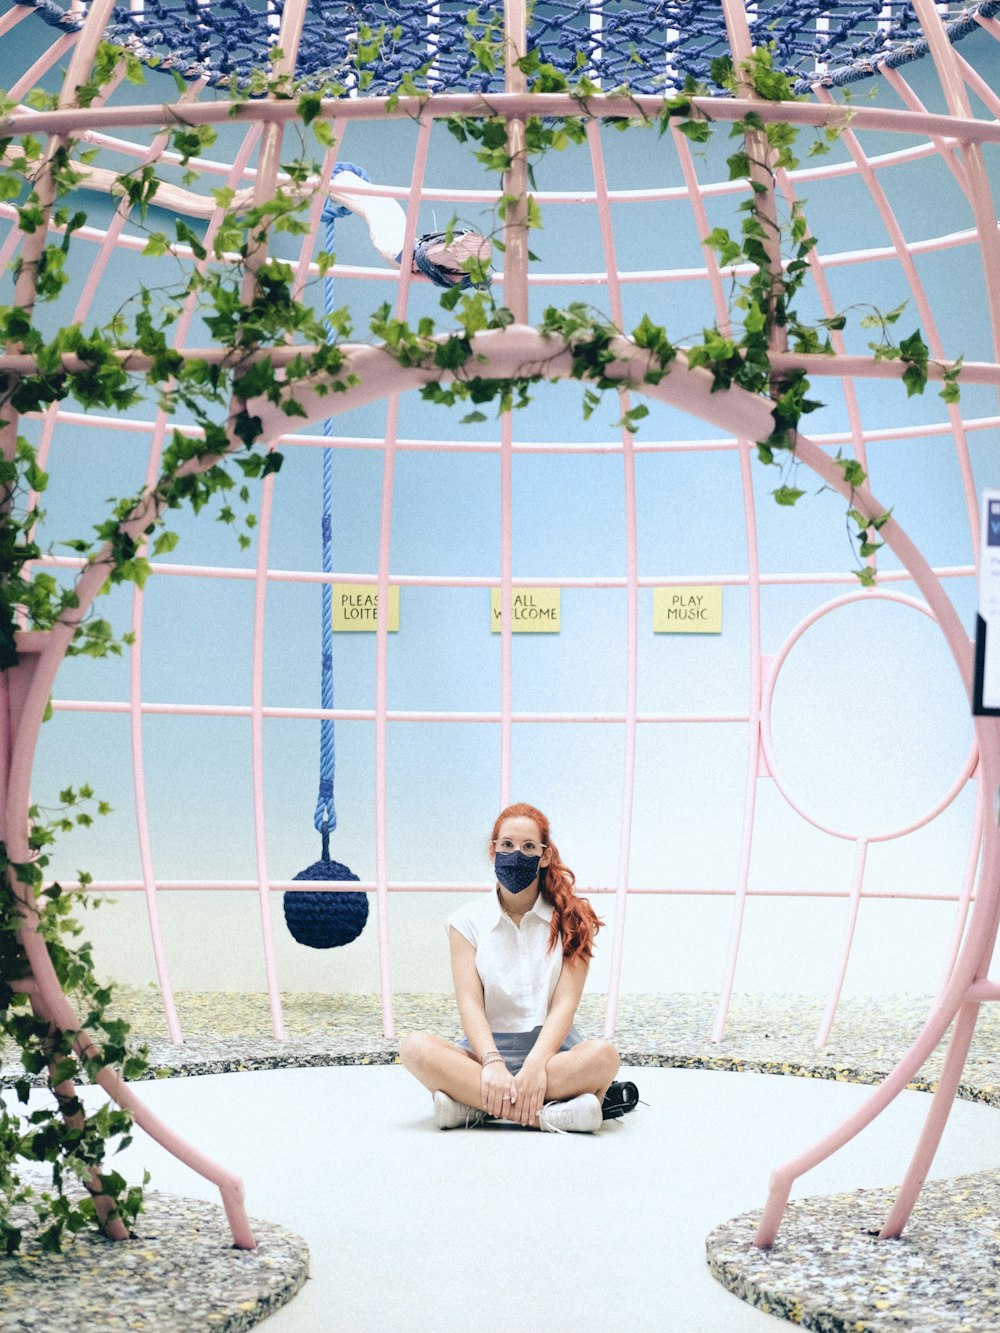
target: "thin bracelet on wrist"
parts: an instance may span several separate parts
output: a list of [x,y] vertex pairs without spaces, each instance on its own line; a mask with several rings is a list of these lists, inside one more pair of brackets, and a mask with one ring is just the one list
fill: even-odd
[[504,1062],[504,1058],[500,1052],[496,1050],[491,1050],[480,1055],[480,1063],[485,1068],[489,1063]]

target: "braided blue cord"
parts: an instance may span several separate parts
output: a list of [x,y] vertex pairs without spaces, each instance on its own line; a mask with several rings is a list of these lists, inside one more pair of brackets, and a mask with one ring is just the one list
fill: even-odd
[[[335,739],[333,718],[322,718],[321,722],[319,787],[313,825],[323,836],[322,857],[324,862],[329,859],[328,837],[337,827],[334,787],[335,775]],[[322,583],[321,596],[322,629],[321,634],[321,708],[332,711],[334,704],[332,605],[332,583]],[[323,574],[333,573],[332,526],[333,488],[333,448],[324,448],[322,455],[322,504],[321,525]],[[331,254],[335,251],[335,219],[348,215],[351,209],[327,199],[322,214],[325,225],[325,250]],[[335,335],[332,320],[334,305],[334,288],[332,276],[327,275],[324,284],[324,307],[328,342],[334,341]],[[349,171],[370,182],[369,174],[358,165],[346,161],[335,164],[332,174]],[[326,418],[323,424],[324,438],[332,437],[334,426],[333,418]]]
[[[335,762],[334,719],[325,717],[321,720],[320,737],[320,776],[314,826],[323,836],[323,861],[328,860],[328,836],[337,826],[334,792]],[[332,657],[333,634],[332,627],[332,584],[324,581],[321,591],[322,632],[321,639],[321,708],[332,711],[334,703],[334,687]],[[333,572],[332,538],[333,454],[332,448],[324,448],[322,458],[322,568],[325,575]],[[333,341],[334,335],[331,319],[334,307],[333,279],[327,275],[324,285],[324,303],[328,341]],[[332,254],[334,247],[334,226],[338,211],[328,202],[323,211],[323,219],[326,225],[326,250]],[[328,438],[333,434],[333,420],[326,417],[323,426],[324,436]]]
[[[728,51],[724,17],[717,0],[548,0],[544,10],[532,16],[529,39],[541,58],[573,77],[580,72],[610,88],[626,82],[635,92],[666,93],[690,76],[712,87],[710,59]],[[403,76],[426,69],[429,87],[486,92],[503,90],[502,72],[476,68],[465,36],[467,5],[431,7],[431,0],[309,0],[296,73],[305,78],[339,77],[346,86],[355,76],[352,37],[361,24],[388,30],[370,70],[372,96],[396,91]],[[921,57],[928,50],[909,0],[760,0],[749,24],[754,45],[775,44],[775,62],[803,92],[817,82],[816,63],[826,65],[823,84],[844,84],[876,74],[876,64],[896,66]],[[117,6],[107,35],[164,69],[176,69],[188,78],[207,76],[210,82],[244,84],[253,70],[265,67],[271,38],[265,12],[241,0],[146,0],[142,14]],[[992,17],[1000,12],[1000,0],[954,7],[945,24],[952,42],[976,30],[975,16]],[[14,0],[35,9],[45,22],[64,29],[77,29],[82,21],[51,0]],[[483,6],[483,19],[503,20],[500,4]],[[577,50],[586,57],[582,72],[575,63]],[[817,18],[828,20],[828,31],[817,29]],[[590,15],[600,16],[600,25],[591,30]],[[283,0],[275,0],[272,14],[279,15]]]

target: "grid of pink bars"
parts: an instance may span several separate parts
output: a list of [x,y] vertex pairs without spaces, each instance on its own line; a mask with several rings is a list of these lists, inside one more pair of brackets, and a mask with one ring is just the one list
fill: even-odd
[[[978,796],[962,888],[950,896],[956,915],[944,981],[920,1038],[864,1106],[832,1135],[776,1172],[758,1242],[772,1243],[793,1181],[856,1134],[906,1085],[959,1013],[946,1066],[912,1167],[883,1233],[898,1236],[911,1210],[954,1096],[981,1001],[1000,997],[986,973],[997,928],[998,852],[996,827],[987,812],[1000,769],[997,721],[976,718],[976,738],[966,762],[938,803],[906,828],[866,835],[826,826],[796,804],[785,788],[770,740],[770,701],[782,664],[793,645],[820,617],[859,597],[899,602],[938,621],[965,684],[971,681],[971,644],[941,581],[975,574],[972,565],[932,569],[894,520],[880,533],[904,567],[881,575],[878,592],[849,591],[813,611],[772,658],[761,655],[760,588],[769,583],[853,583],[850,574],[762,574],[758,568],[751,465],[753,441],[771,432],[770,405],[739,390],[711,394],[708,376],[679,363],[648,395],[710,423],[722,433],[714,440],[639,442],[623,429],[620,446],[515,442],[509,413],[495,445],[398,438],[399,395],[433,377],[427,371],[390,367],[375,349],[359,345],[351,357],[359,385],[335,399],[338,411],[381,398],[387,400],[378,571],[277,571],[268,567],[273,476],[263,483],[255,570],[155,562],[157,576],[250,579],[254,585],[252,692],[248,707],[149,704],[141,698],[143,594],[134,593],[130,697],[121,703],[55,699],[56,709],[129,714],[141,867],[140,881],[98,881],[95,889],[144,892],[170,1037],[182,1041],[159,921],[157,893],[167,888],[257,891],[274,1036],[285,1038],[271,928],[271,893],[303,886],[270,877],[264,813],[263,733],[265,718],[364,720],[374,722],[376,769],[375,880],[354,886],[375,893],[384,1030],[393,1035],[388,894],[479,888],[390,880],[387,862],[386,752],[389,722],[424,721],[498,724],[501,738],[500,803],[509,800],[513,728],[537,722],[612,722],[624,727],[625,745],[616,883],[585,890],[614,895],[613,954],[605,1031],[615,1030],[628,896],[692,890],[629,883],[636,733],[640,725],[735,722],[748,726],[742,842],[734,885],[722,891],[734,898],[731,939],[712,1037],[723,1037],[748,895],[780,891],[748,887],[756,798],[760,777],[770,778],[801,817],[856,847],[852,880],[844,895],[848,910],[836,979],[816,1039],[823,1044],[833,1023],[862,897],[869,844],[906,835],[941,814],[975,774]],[[489,712],[400,712],[387,708],[387,637],[384,622],[376,630],[376,706],[370,710],[284,708],[264,705],[264,603],[271,582],[369,582],[386,605],[388,586],[488,587],[489,578],[398,576],[389,567],[394,463],[399,450],[486,450],[499,453],[501,468],[501,679],[499,709]],[[1000,143],[1000,98],[948,42],[937,6],[915,0],[949,112],[929,114],[898,71],[882,71],[907,110],[855,106],[842,138],[852,161],[778,176],[787,199],[810,181],[857,173],[874,199],[890,241],[886,249],[811,256],[811,273],[825,316],[836,314],[826,271],[894,257],[908,282],[933,359],[947,361],[914,256],[950,246],[978,245],[995,346],[1000,335],[1000,244],[982,146]],[[143,717],[152,713],[249,717],[252,731],[252,781],[257,877],[251,882],[157,880],[151,850],[144,779]],[[627,600],[625,713],[516,713],[512,706],[511,606],[514,589],[536,586],[625,588]],[[627,572],[624,578],[513,578],[511,549],[512,461],[516,452],[620,451],[624,473]],[[741,584],[749,592],[750,691],[741,713],[646,714],[637,707],[639,588],[671,584]],[[738,455],[749,557],[746,573],[670,579],[638,577],[634,455],[645,450],[732,450]],[[609,192],[600,136],[593,120],[587,130],[594,189],[566,194],[538,193],[541,205],[581,204],[597,210],[604,250],[604,272],[530,275],[524,229],[508,224],[501,291],[516,323],[473,340],[497,376],[506,376],[539,355],[542,340],[528,322],[528,285],[589,284],[603,289],[612,319],[621,327],[623,283],[707,281],[720,326],[726,322],[725,273],[706,247],[704,269],[620,273],[611,218],[612,204],[687,198],[701,236],[710,230],[704,201],[740,187],[699,181],[687,138],[673,132],[684,188]],[[899,375],[898,365],[845,354],[841,337],[833,333],[834,358],[773,351],[773,367],[839,379],[847,406],[849,431],[800,441],[797,456],[831,486],[849,494],[825,447],[848,444],[864,466],[868,441],[950,435],[956,447],[974,550],[978,544],[978,508],[967,441],[969,433],[1000,427],[1000,416],[967,419],[951,404],[944,424],[865,431],[853,381]],[[59,630],[33,644],[18,682],[11,679],[4,826],[14,854],[25,827],[31,766],[38,726],[67,642]],[[917,245],[906,241],[879,181],[883,168],[940,154],[967,198],[973,226]],[[153,162],[164,148],[162,134],[143,149],[113,131],[162,125],[161,106],[72,107],[67,94],[59,109],[42,113],[19,108],[8,119],[8,132],[82,136],[90,143]],[[296,103],[251,102],[240,111],[247,133],[232,163],[196,162],[197,169],[231,186],[248,181],[263,200],[276,186],[282,132]],[[411,179],[400,187],[368,187],[366,193],[400,198],[406,209],[405,253],[415,238],[420,200],[487,201],[495,192],[434,190],[424,178],[434,119],[483,110],[478,96],[435,95],[423,104]],[[576,111],[558,95],[528,95],[510,52],[526,49],[523,5],[507,0],[507,92],[490,98],[491,113],[506,116],[516,144],[526,115]],[[94,0],[82,31],[60,37],[10,91],[15,102],[70,52],[69,89],[87,67],[110,13],[112,0]],[[252,1245],[235,1181],[156,1121],[132,1093],[109,1078],[108,1087],[155,1136],[220,1185],[238,1243]],[[154,480],[169,423],[162,411],[150,422],[51,410],[41,426],[42,465],[60,423],[147,434],[150,440],[147,480]],[[124,233],[128,210],[122,207],[106,231],[85,227],[76,235],[95,244],[93,264],[73,319],[84,319],[114,247],[142,248],[144,240]],[[357,98],[330,106],[335,143],[323,167],[329,173],[351,122],[412,114],[405,101],[392,110],[383,98]],[[843,120],[831,94],[818,88],[815,102],[751,105],[760,116],[814,126]],[[285,447],[373,448],[372,439],[283,433],[286,417],[262,403],[265,437]],[[36,943],[26,941],[38,990],[58,1022],[75,1022]],[[278,39],[286,69],[294,66],[306,0],[286,0]],[[411,275],[343,265],[334,272],[396,284],[395,313],[405,319]],[[722,0],[734,59],[746,59],[751,43],[742,2]],[[190,123],[226,122],[229,104],[197,101],[203,84],[192,83],[183,104]],[[866,156],[858,136],[865,131],[898,133],[920,141],[877,157]],[[655,113],[660,99],[594,97],[595,114]],[[316,272],[310,253],[323,199],[315,199],[297,267],[299,284]],[[752,103],[705,98],[698,102],[716,121],[736,120]],[[965,363],[962,384],[999,384],[1000,364]],[[617,369],[642,372],[643,356],[623,337],[616,345]],[[304,391],[302,402],[311,423],[330,414],[331,400]],[[528,193],[524,164],[516,158],[504,191],[522,198]],[[0,249],[2,265],[31,244],[12,227]],[[851,502],[874,517],[886,508],[864,485]],[[81,614],[96,593],[100,576],[80,573]],[[31,12],[16,5],[0,18],[0,37]],[[915,581],[923,601],[891,589],[893,579]],[[176,346],[186,353],[192,310],[178,324]],[[970,90],[997,119],[973,117]],[[554,374],[569,368],[545,346]],[[1000,23],[980,19],[985,30],[1000,38]]]

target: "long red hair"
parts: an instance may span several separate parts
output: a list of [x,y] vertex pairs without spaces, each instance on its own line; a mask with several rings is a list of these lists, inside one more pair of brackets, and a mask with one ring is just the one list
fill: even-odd
[[551,839],[549,821],[541,811],[527,803],[515,803],[500,812],[493,826],[491,844],[497,839],[501,825],[508,818],[524,817],[533,820],[538,827],[542,843],[547,845],[550,856],[549,864],[541,868],[539,874],[539,892],[553,908],[550,937],[548,948],[550,952],[561,938],[563,958],[569,961],[580,958],[589,963],[592,957],[594,938],[603,924],[587,900],[577,896],[574,891],[575,875],[562,861],[557,848]]

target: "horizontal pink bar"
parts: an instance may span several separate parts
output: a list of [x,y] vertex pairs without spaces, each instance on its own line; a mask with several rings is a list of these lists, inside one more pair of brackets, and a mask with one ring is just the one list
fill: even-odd
[[[678,201],[687,199],[685,186],[609,191],[607,196],[610,203]],[[426,187],[420,192],[423,200],[461,203],[496,203],[500,191]],[[796,183],[840,178],[857,174],[858,167],[850,160],[803,167],[787,174]],[[875,170],[905,164],[935,156],[938,150],[933,143],[923,143],[872,157],[867,162]],[[104,147],[121,154],[141,157],[145,150],[141,144],[96,131],[88,131],[78,137],[87,144]],[[596,203],[596,191],[541,191],[533,191],[533,197],[541,204]],[[187,168],[205,174],[228,176],[232,169],[231,164],[195,156],[184,163]],[[746,188],[742,182],[716,181],[700,186],[703,196],[720,196],[743,193]],[[377,186],[373,184],[355,190],[360,195],[408,199],[409,191],[407,186]],[[161,155],[161,161],[174,165],[181,165],[180,155],[168,150]],[[252,183],[258,174],[254,168],[248,167],[241,178]]]
[[[707,281],[709,274],[707,267],[696,266],[682,269],[623,270],[616,274],[617,281],[623,284],[666,284]],[[816,256],[814,260],[825,268],[845,267],[874,262],[896,262],[900,254],[894,246],[852,251],[840,251]],[[533,287],[582,286],[604,286],[609,282],[608,274],[598,269],[579,272],[529,273],[527,282]],[[977,244],[976,230],[964,230],[959,232],[908,242],[902,247],[911,256]],[[358,279],[398,283],[398,271],[384,266],[334,265],[325,271],[333,278]],[[123,232],[114,239],[115,248],[142,253],[148,238]],[[109,239],[106,230],[84,225],[73,233],[75,239],[103,245]],[[182,243],[170,243],[166,252],[178,258],[192,260],[194,256],[190,246]],[[737,265],[718,270],[724,278],[746,276],[754,272],[749,265]],[[12,205],[0,204],[0,217],[14,221],[17,212]],[[239,263],[238,255],[226,253],[221,256],[222,262]],[[320,270],[316,263],[308,264],[309,275],[320,276]],[[63,227],[52,224],[48,230],[61,235]],[[503,274],[496,274],[493,284],[503,286]]]
[[[162,892],[258,892],[258,881],[155,880],[156,890]],[[269,880],[270,892],[309,891],[359,892],[376,893],[376,885],[374,880],[345,881],[315,881]],[[386,888],[393,893],[475,893],[484,891],[483,881],[436,883],[429,881],[389,881]],[[627,894],[640,896],[733,897],[736,891],[730,888],[640,886],[628,885]],[[764,898],[825,899],[844,899],[850,896],[849,890],[771,889],[747,889],[747,896]],[[862,896],[864,900],[899,900],[955,903],[959,897],[959,893],[926,893],[902,890],[866,891]],[[94,881],[87,886],[86,892],[142,892],[143,881]],[[583,896],[613,896],[619,891],[613,886],[577,886],[575,890]]]
[[[390,586],[440,588],[490,588],[499,586],[500,576],[442,576],[389,574]],[[569,589],[611,589],[628,587],[626,577],[584,577],[534,576],[511,579],[514,588],[555,587]],[[704,586],[747,586],[747,574],[642,575],[637,581],[639,587]],[[152,572],[168,576],[228,579],[252,582],[256,571],[238,567],[185,565],[154,561],[149,564]],[[369,572],[338,571],[328,574],[315,571],[269,570],[266,577],[273,582],[377,584],[378,576]],[[857,580],[853,573],[842,571],[760,574],[760,584],[779,585],[847,584],[856,588]],[[84,558],[43,556],[35,563],[56,568],[83,569]],[[938,578],[968,577],[975,574],[974,565],[935,568]],[[905,581],[912,578],[905,569],[879,572],[879,582]]]
[[[253,714],[251,705],[172,704],[143,702],[140,710],[142,714],[184,716],[249,717]],[[265,705],[261,710],[264,717],[303,720],[329,719],[347,721],[375,721],[375,709],[344,709],[298,708]],[[386,715],[388,722],[500,723],[501,712],[460,712],[387,710]],[[512,713],[512,721],[524,723],[622,723],[626,715],[617,713],[525,713]],[[637,721],[651,723],[744,723],[748,721],[747,713],[715,714],[656,714],[639,714]],[[125,701],[52,700],[54,711],[81,713],[129,713],[132,706]]]
[[[855,104],[848,108],[811,102],[766,102],[736,98],[692,98],[692,105],[712,121],[738,121],[751,112],[764,121],[817,126],[849,127],[853,133],[860,130],[944,137],[960,143],[1000,143],[1000,122]],[[227,101],[186,104],[178,108],[163,104],[77,107],[39,112],[15,110],[0,119],[1,135],[82,133],[90,130],[163,126],[180,116],[190,125],[226,123],[234,119],[243,123],[288,123],[300,117],[296,100],[281,101],[259,100],[232,105]],[[485,117],[526,115],[555,116],[578,113],[578,103],[566,94],[461,94],[436,94],[426,98],[387,98],[325,99],[321,114],[329,119],[383,122],[387,119],[447,118],[456,114]],[[637,111],[654,118],[663,106],[663,98],[649,95],[593,95],[586,106],[592,116],[635,116]]]
[[[146,419],[83,413],[61,410],[54,414],[59,423],[91,427],[104,431],[144,434],[152,433],[156,423]],[[278,437],[276,443],[282,447],[332,448],[354,450],[383,450],[385,441],[381,437],[331,436],[293,433]],[[590,453],[621,454],[623,446],[620,440],[605,442],[512,442],[512,453],[537,454]],[[866,442],[904,440],[952,436],[951,422],[930,422],[893,427],[863,430],[858,438]],[[635,440],[634,449],[639,452],[735,451],[739,444],[734,437],[724,438],[676,440]],[[449,452],[499,453],[501,446],[497,442],[400,438],[396,448],[403,450]],[[813,442],[823,447],[853,443],[856,437],[849,431],[812,435]],[[967,419],[962,423],[968,432],[1000,429],[1000,415]],[[204,431],[191,426],[178,425],[172,428],[187,438],[203,438]],[[45,413],[24,413],[25,419],[44,420]]]

